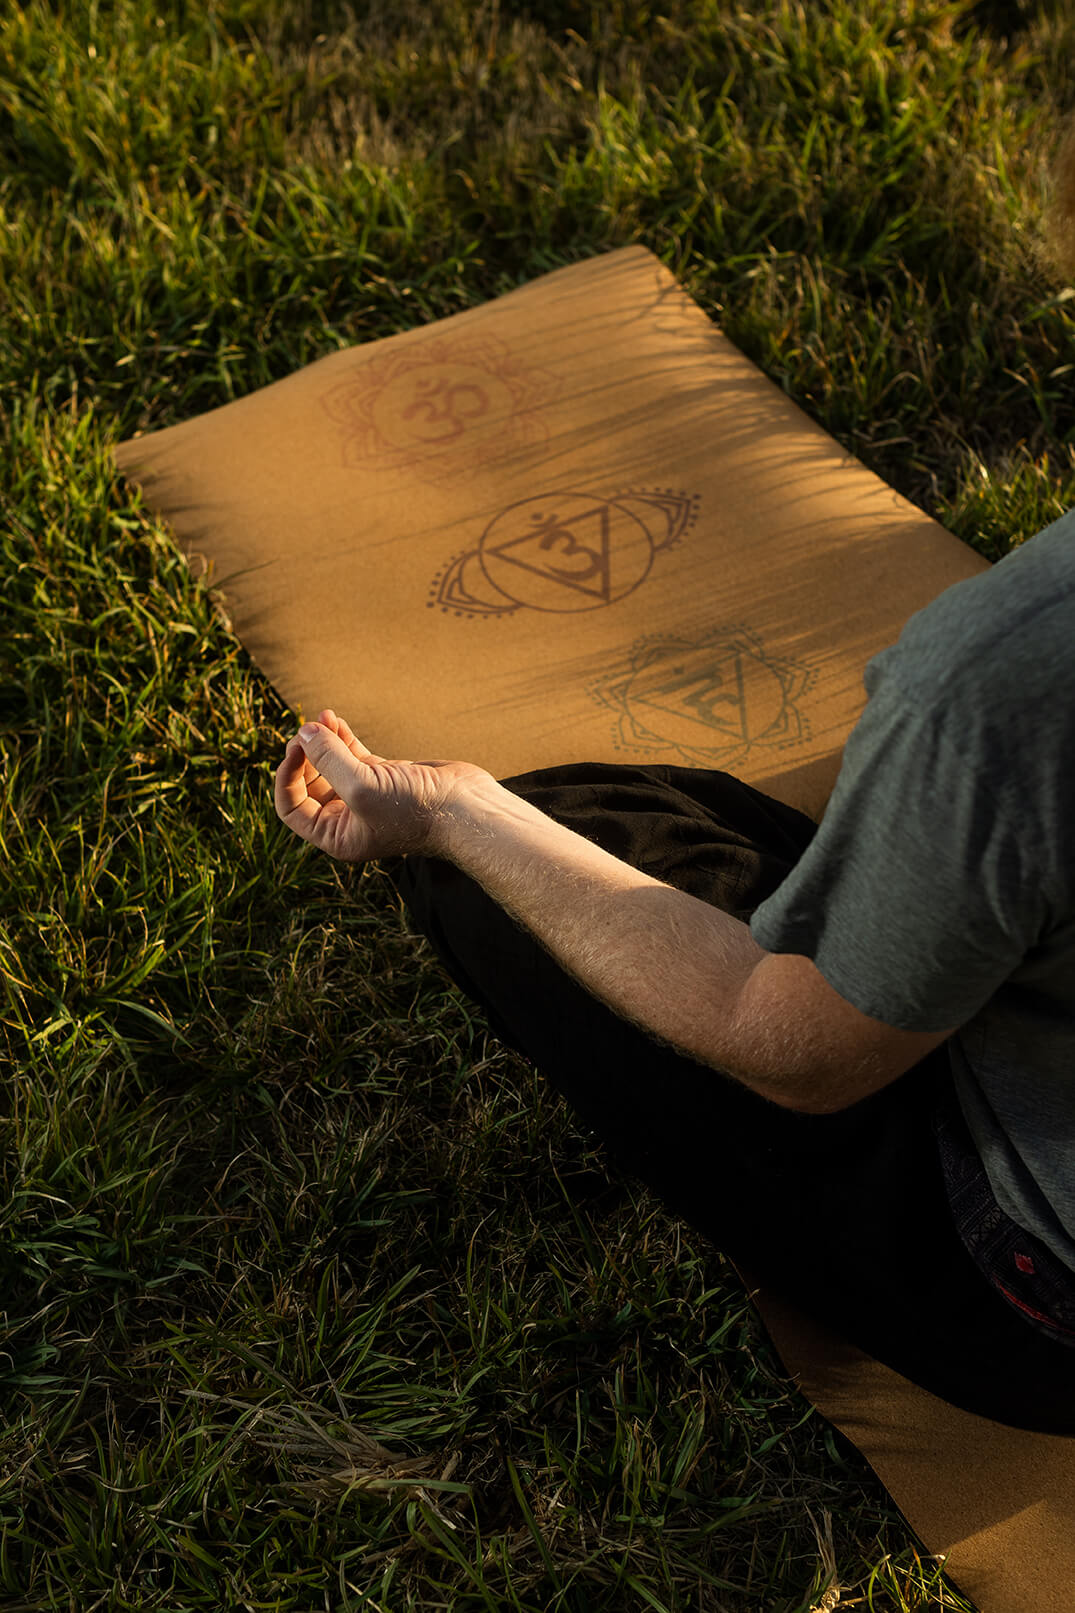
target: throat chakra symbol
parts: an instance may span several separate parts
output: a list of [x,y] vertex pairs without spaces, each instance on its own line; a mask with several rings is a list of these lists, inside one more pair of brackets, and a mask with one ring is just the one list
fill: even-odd
[[588,693],[615,713],[614,742],[617,749],[650,752],[670,751],[691,763],[728,768],[741,762],[755,747],[781,749],[802,743],[810,737],[809,723],[797,703],[816,681],[816,670],[767,653],[759,636],[742,625],[719,628],[698,639],[671,636],[642,639],[630,650],[626,667],[591,685]]
[[698,497],[666,490],[630,490],[608,497],[579,490],[561,490],[521,500],[501,511],[488,525],[476,547],[454,558],[433,581],[429,603],[461,616],[499,616],[525,608],[554,613],[589,611],[614,603],[631,593],[647,578],[657,552],[675,545],[697,518]]

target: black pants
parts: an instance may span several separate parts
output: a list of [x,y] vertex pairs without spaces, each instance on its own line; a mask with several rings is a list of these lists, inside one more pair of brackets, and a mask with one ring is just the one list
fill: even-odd
[[[951,1211],[936,1138],[941,1115],[950,1148],[954,1107],[947,1051],[942,1046],[882,1091],[836,1114],[807,1115],[776,1106],[726,1076],[662,1046],[592,997],[468,877],[440,859],[408,858],[392,870],[411,914],[462,991],[484,1009],[496,1034],[536,1064],[625,1168],[650,1186],[668,1206],[766,1284],[879,1360],[959,1407],[1026,1429],[1075,1434],[1075,1348],[1028,1323],[969,1256]],[[507,787],[621,859],[744,920],[779,885],[815,833],[813,821],[724,773],[697,769],[580,764],[508,778]]]

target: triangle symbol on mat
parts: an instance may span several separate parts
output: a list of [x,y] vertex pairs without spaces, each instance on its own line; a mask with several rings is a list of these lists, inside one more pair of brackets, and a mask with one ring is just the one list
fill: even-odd
[[609,507],[600,505],[562,521],[553,513],[532,531],[490,547],[489,552],[520,568],[606,602],[611,599],[610,536]]
[[635,695],[636,702],[696,723],[741,742],[749,741],[742,655],[733,648],[701,657],[696,655],[670,668],[661,668],[662,677],[645,680],[649,685]]

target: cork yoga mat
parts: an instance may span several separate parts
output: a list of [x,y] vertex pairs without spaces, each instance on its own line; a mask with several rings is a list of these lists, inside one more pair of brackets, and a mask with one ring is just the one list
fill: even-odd
[[[864,700],[863,667],[939,592],[985,569],[988,563],[857,462],[719,332],[652,253],[638,244],[554,271],[472,310],[322,358],[287,378],[201,416],[120,444],[114,458],[222,601],[236,633],[280,696],[303,718],[333,706],[372,749],[391,756],[468,758],[501,775],[576,760],[681,763],[725,769],[819,819]],[[786,1364],[821,1411],[857,1443],[930,1551],[949,1554],[949,1571],[985,1613],[1041,1613],[1070,1604],[1075,1574],[1075,1442],[1016,1433],[947,1407],[774,1306],[761,1294],[758,1302]]]
[[1075,1603],[1075,1439],[1016,1430],[952,1407],[767,1294],[746,1278],[780,1359],[809,1401],[860,1450],[928,1551],[942,1561],[948,1577],[985,1613],[1071,1613]]
[[837,774],[841,748],[863,705],[862,667],[918,607],[987,563],[855,461],[720,334],[650,251],[637,245],[554,272],[489,303],[416,330],[334,353],[272,385],[192,420],[120,445],[116,457],[197,564],[210,563],[240,639],[285,701],[308,717],[330,704],[374,751],[408,757],[463,756],[502,776],[539,765],[595,759],[719,766],[818,815]]

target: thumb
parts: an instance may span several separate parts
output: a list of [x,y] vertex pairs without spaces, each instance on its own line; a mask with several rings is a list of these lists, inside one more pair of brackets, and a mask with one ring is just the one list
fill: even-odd
[[352,751],[330,728],[312,721],[299,729],[298,738],[308,759],[341,797],[346,798],[355,784],[359,766]]

